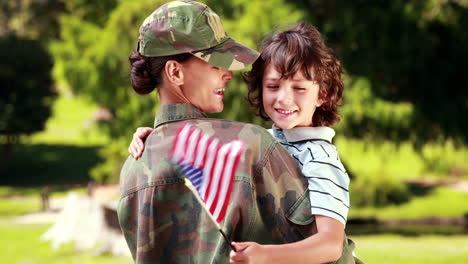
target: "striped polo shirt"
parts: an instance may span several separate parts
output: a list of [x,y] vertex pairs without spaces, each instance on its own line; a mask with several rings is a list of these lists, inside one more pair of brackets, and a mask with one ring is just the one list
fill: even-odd
[[337,149],[332,143],[332,139],[336,133],[331,127],[300,127],[284,130],[274,126],[270,131],[275,138],[286,148],[300,166],[302,172],[308,181],[308,185],[310,197],[312,214],[328,216],[342,222],[345,226],[349,208],[349,177],[343,165],[340,160]]

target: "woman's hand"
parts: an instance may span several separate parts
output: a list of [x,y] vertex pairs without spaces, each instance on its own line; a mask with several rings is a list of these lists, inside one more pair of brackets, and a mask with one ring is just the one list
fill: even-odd
[[233,242],[232,245],[236,248],[236,252],[231,250],[230,255],[230,264],[238,263],[249,264],[258,264],[267,263],[267,258],[268,256],[264,246],[254,242]]
[[143,152],[144,148],[144,141],[153,130],[153,128],[149,127],[139,127],[133,135],[132,141],[128,149],[129,153],[136,159],[140,158]]

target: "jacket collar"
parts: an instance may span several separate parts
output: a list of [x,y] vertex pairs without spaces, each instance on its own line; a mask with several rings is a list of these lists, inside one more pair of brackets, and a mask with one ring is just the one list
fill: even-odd
[[323,140],[327,141],[331,143],[333,138],[336,134],[333,128],[323,126],[319,127],[298,127],[290,129],[282,129],[278,128],[273,125],[273,132],[277,135],[281,130],[284,135],[285,139],[289,142],[296,142],[310,140]]
[[206,118],[206,116],[201,110],[190,104],[182,103],[178,103],[176,104],[172,104],[161,106],[159,110],[157,111],[154,123],[155,128],[165,123],[185,120],[190,119],[195,119]]

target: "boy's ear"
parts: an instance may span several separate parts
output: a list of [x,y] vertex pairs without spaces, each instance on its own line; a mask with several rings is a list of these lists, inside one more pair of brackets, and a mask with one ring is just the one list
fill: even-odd
[[320,90],[318,95],[317,104],[316,102],[316,107],[319,107],[325,103],[327,98],[327,92],[324,90]]
[[166,62],[164,69],[164,73],[169,83],[176,85],[183,85],[184,83],[184,76],[181,65],[180,63],[174,60],[170,60]]

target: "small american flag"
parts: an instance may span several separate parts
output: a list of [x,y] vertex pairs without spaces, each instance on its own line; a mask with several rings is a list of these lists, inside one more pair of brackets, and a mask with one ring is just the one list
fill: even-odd
[[240,140],[235,140],[225,144],[215,137],[206,135],[202,131],[187,123],[183,123],[177,131],[171,152],[172,160],[176,163],[180,165],[185,177],[189,179],[204,204],[206,208],[217,223],[221,222],[225,216],[231,195],[236,170],[246,144]]

